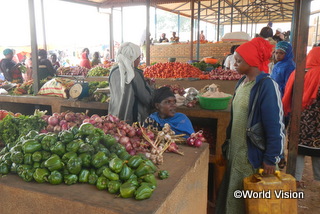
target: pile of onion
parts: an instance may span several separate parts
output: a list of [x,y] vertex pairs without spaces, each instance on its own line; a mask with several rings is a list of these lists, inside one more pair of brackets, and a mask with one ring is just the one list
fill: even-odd
[[190,137],[187,140],[187,144],[191,146],[198,147],[200,147],[206,140],[203,135],[203,134],[202,130],[199,131],[195,133],[192,133]]

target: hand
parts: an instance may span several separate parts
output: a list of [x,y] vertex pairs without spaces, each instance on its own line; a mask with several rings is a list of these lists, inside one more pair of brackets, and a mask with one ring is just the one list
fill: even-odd
[[269,165],[264,162],[263,163],[264,174],[274,174],[275,170],[275,165]]

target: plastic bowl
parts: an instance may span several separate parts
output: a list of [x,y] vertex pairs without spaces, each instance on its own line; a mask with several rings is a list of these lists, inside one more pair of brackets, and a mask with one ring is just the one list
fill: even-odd
[[199,101],[201,108],[207,109],[210,110],[222,110],[227,109],[231,98],[232,98],[232,96],[231,94],[227,94],[231,96],[219,98],[214,98],[202,97],[201,95],[197,96],[199,97]]

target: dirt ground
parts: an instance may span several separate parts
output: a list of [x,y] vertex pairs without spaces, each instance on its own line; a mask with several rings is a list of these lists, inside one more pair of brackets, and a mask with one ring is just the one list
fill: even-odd
[[304,199],[299,199],[298,202],[298,213],[301,214],[314,214],[319,213],[320,207],[320,181],[314,181],[313,176],[312,166],[311,159],[310,157],[306,157],[305,160],[305,167],[303,176],[302,180],[303,180],[305,184],[305,188],[299,188],[298,191],[304,191]]

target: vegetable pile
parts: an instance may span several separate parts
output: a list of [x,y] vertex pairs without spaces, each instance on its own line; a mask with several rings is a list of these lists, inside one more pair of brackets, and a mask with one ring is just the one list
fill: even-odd
[[100,65],[96,66],[90,69],[87,75],[88,76],[108,76],[110,72],[109,68],[104,67]]
[[69,67],[59,67],[57,70],[57,74],[60,75],[65,75],[82,76],[87,76],[88,70],[90,70],[85,67],[77,66],[71,66]]
[[195,67],[186,63],[174,62],[167,62],[165,63],[157,63],[154,65],[147,67],[144,71],[144,75],[145,77],[154,78],[198,78],[201,74],[202,76],[202,71]]
[[243,76],[237,72],[238,71],[232,70],[225,70],[220,67],[213,70],[209,73],[209,79],[216,80],[238,80]]
[[[148,199],[151,196],[157,185],[157,180],[154,174],[158,171],[156,166],[149,160],[141,155],[131,156],[122,145],[118,144],[115,138],[110,135],[105,135],[101,129],[95,128],[91,123],[84,123],[78,128],[74,127],[67,131],[63,131],[59,133],[41,134],[33,130],[21,137],[14,144],[8,144],[0,151],[0,175],[5,175],[11,172],[15,173],[25,181],[30,182],[34,180],[39,183],[47,182],[54,185],[63,183],[70,185],[77,183],[88,183],[96,186],[98,190],[107,190],[109,193],[116,194],[123,198],[134,198],[138,200]],[[162,172],[159,176],[162,179],[168,176]]]

